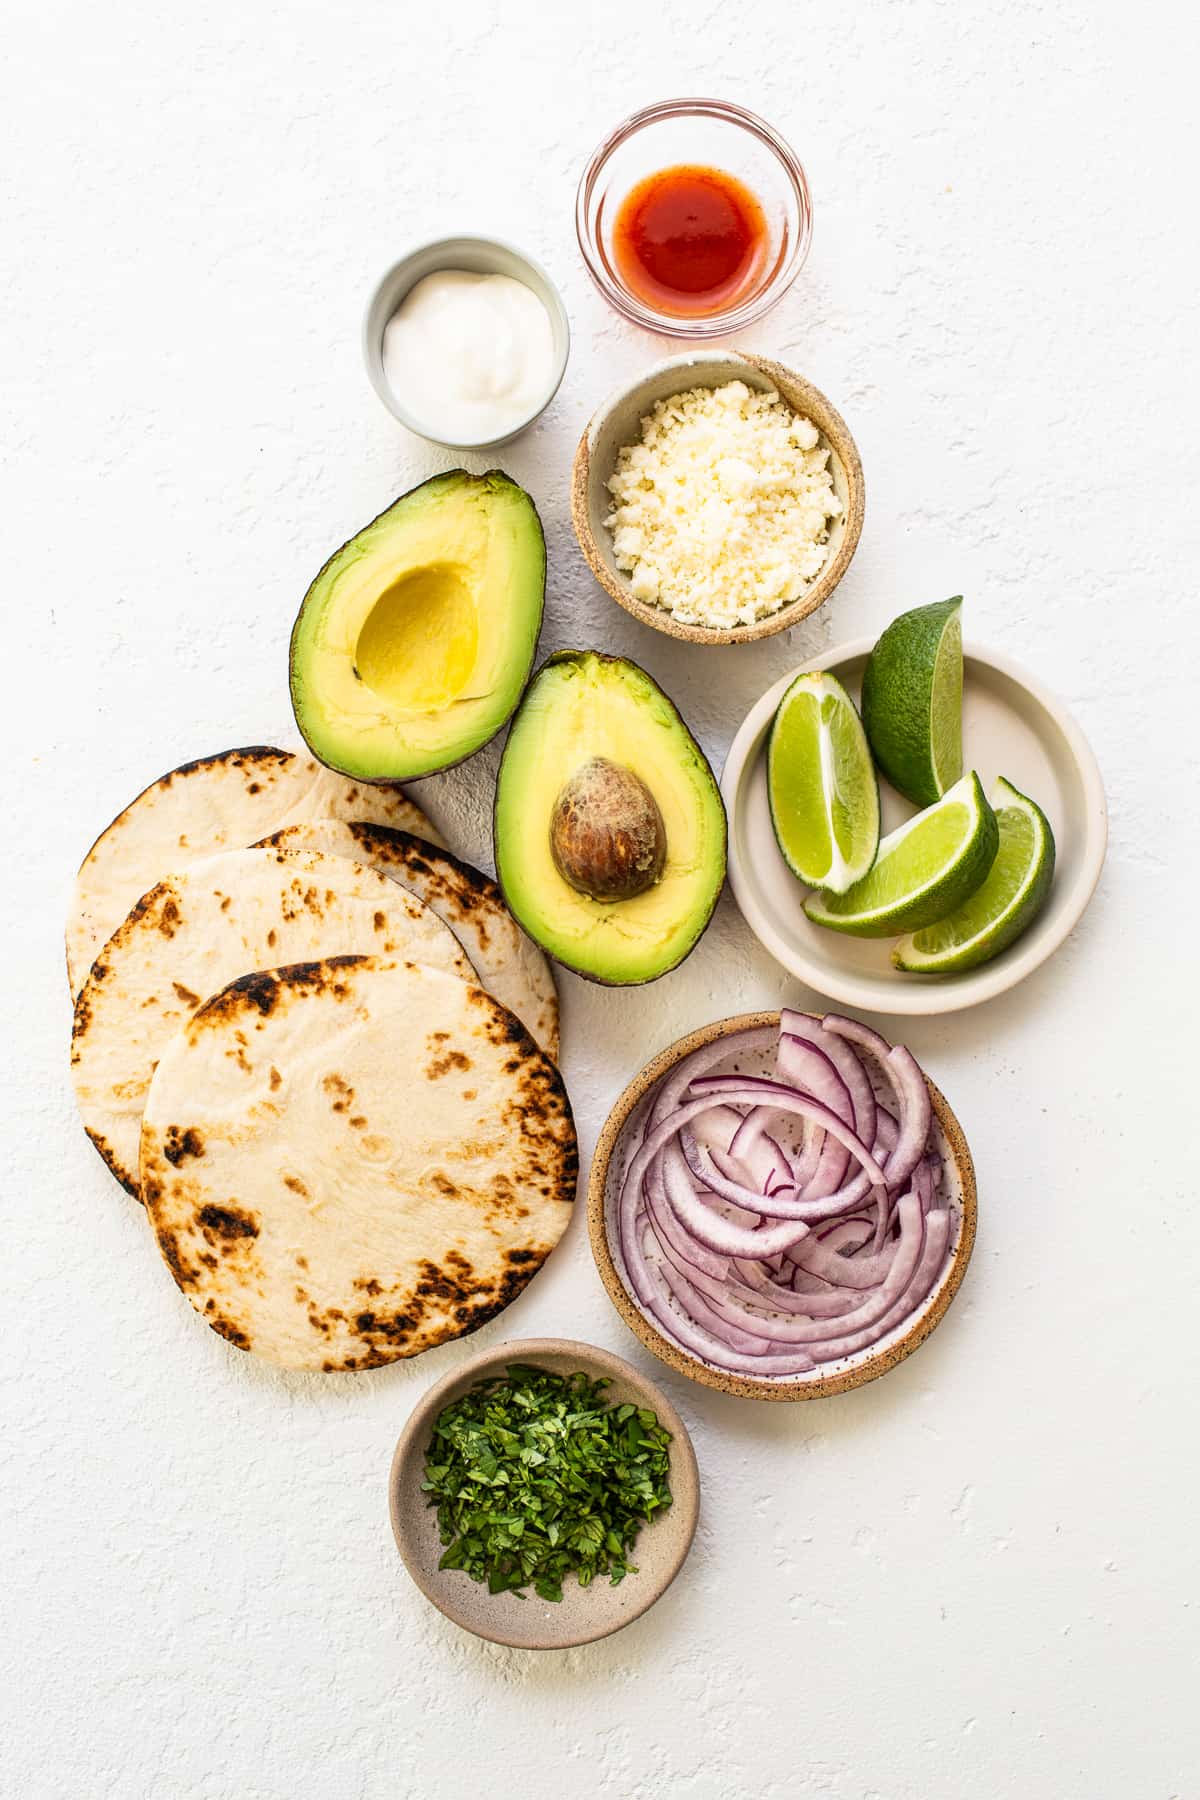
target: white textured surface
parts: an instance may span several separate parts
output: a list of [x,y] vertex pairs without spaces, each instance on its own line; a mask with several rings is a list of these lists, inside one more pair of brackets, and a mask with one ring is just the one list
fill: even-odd
[[[1195,800],[1179,776],[1194,743],[1197,571],[1192,81],[1199,44],[1181,9],[932,0],[600,8],[389,4],[143,8],[20,0],[6,12],[0,119],[4,139],[5,889],[3,1448],[7,1502],[0,1789],[5,1795],[240,1800],[504,1797],[723,1800],[1169,1800],[1197,1794],[1195,1468],[1197,1227],[1193,1186],[1167,1131],[1193,1136]],[[367,286],[401,245],[458,223],[523,241],[563,284],[577,340],[554,410],[501,460],[542,507],[552,568],[544,645],[591,643],[637,655],[679,701],[718,763],[748,703],[803,653],[961,588],[972,635],[1014,654],[1065,695],[1094,741],[1112,796],[1113,849],[1098,898],[1066,950],[1018,992],[974,1014],[913,1024],[907,1036],[958,1108],[979,1162],[982,1216],[976,1263],[946,1324],[910,1363],[858,1395],[797,1408],[741,1405],[672,1379],[706,1478],[701,1535],[682,1579],[651,1615],[601,1647],[546,1658],[483,1647],[434,1615],[405,1579],[388,1535],[383,1478],[406,1409],[460,1350],[356,1380],[285,1379],[236,1354],[198,1324],[165,1275],[138,1211],[111,1183],[74,1122],[59,932],[72,867],[94,833],[140,784],[185,757],[247,740],[292,740],[283,661],[292,612],[323,556],[403,489],[449,460],[403,434],[367,389],[356,334]],[[809,165],[817,209],[813,258],[788,300],[748,337],[825,387],[858,434],[870,495],[862,550],[832,605],[791,640],[720,653],[667,643],[614,609],[588,578],[567,524],[566,466],[590,406],[664,348],[615,320],[590,288],[572,243],[572,189],[591,143],[634,104],[689,89],[749,100],[787,132]],[[610,994],[565,980],[567,1072],[586,1151],[626,1075],[677,1033],[721,1013],[801,995],[758,950],[729,902],[686,968],[646,991]],[[578,1220],[547,1272],[490,1335],[572,1331],[646,1360],[609,1308]],[[427,785],[423,796],[461,848],[483,861],[495,752]]]

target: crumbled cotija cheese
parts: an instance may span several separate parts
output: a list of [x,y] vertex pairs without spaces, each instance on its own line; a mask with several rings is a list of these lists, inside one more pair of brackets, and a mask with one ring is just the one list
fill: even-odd
[[825,563],[829,524],[843,511],[828,468],[829,452],[812,423],[794,412],[775,391],[757,392],[735,379],[717,388],[694,388],[659,402],[642,422],[641,442],[623,447],[608,486],[615,502],[605,522],[612,534],[615,564],[630,575],[633,594],[688,623],[728,628],[766,617],[800,596]]

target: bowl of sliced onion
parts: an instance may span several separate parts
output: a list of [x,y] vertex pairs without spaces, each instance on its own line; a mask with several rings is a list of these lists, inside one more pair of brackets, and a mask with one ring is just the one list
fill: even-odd
[[635,1334],[669,1366],[710,1387],[753,1398],[796,1401],[844,1392],[882,1375],[918,1347],[942,1319],[962,1280],[974,1244],[978,1200],[970,1150],[953,1111],[908,1051],[854,1018],[783,1010],[721,1020],[681,1039],[647,1065],[618,1099],[598,1140],[589,1183],[589,1233],[599,1272],[615,1305]]

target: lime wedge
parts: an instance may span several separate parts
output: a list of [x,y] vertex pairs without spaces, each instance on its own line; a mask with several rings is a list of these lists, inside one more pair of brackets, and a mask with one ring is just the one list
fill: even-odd
[[896,619],[879,638],[865,668],[862,689],[862,717],[879,768],[897,790],[917,806],[929,806],[963,776],[961,595],[946,601],[909,611]]
[[785,693],[774,718],[767,751],[768,792],[773,825],[779,848],[790,869],[808,886],[842,894],[872,867],[879,841],[878,786],[866,736],[854,704],[837,678],[825,672],[801,673]]
[[876,861],[868,874],[842,896],[811,894],[803,907],[811,922],[858,936],[879,937],[922,929],[963,904],[983,884],[997,853],[999,837],[995,816],[985,797],[977,775],[971,771],[934,804],[881,840]]
[[991,798],[999,833],[999,850],[985,881],[968,900],[941,920],[901,940],[891,958],[896,967],[910,972],[937,973],[970,969],[990,960],[1016,940],[1036,917],[1048,896],[1055,864],[1055,844],[1051,827],[1039,807],[1002,778],[998,779]]

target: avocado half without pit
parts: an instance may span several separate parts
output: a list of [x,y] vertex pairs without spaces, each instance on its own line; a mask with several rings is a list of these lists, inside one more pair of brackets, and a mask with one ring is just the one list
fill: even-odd
[[573,649],[552,655],[533,677],[513,721],[498,775],[494,822],[496,868],[509,908],[528,935],[561,964],[597,982],[624,986],[654,980],[678,965],[696,944],[711,918],[726,872],[726,819],[718,788],[706,759],[676,708],[648,674],[629,660]]
[[464,760],[494,736],[512,714],[532,665],[544,604],[546,554],[542,527],[530,495],[498,470],[478,477],[459,469],[433,478],[405,494],[328,559],[304,598],[291,638],[290,685],[297,725],[314,754],[328,766],[364,781],[414,779]]

